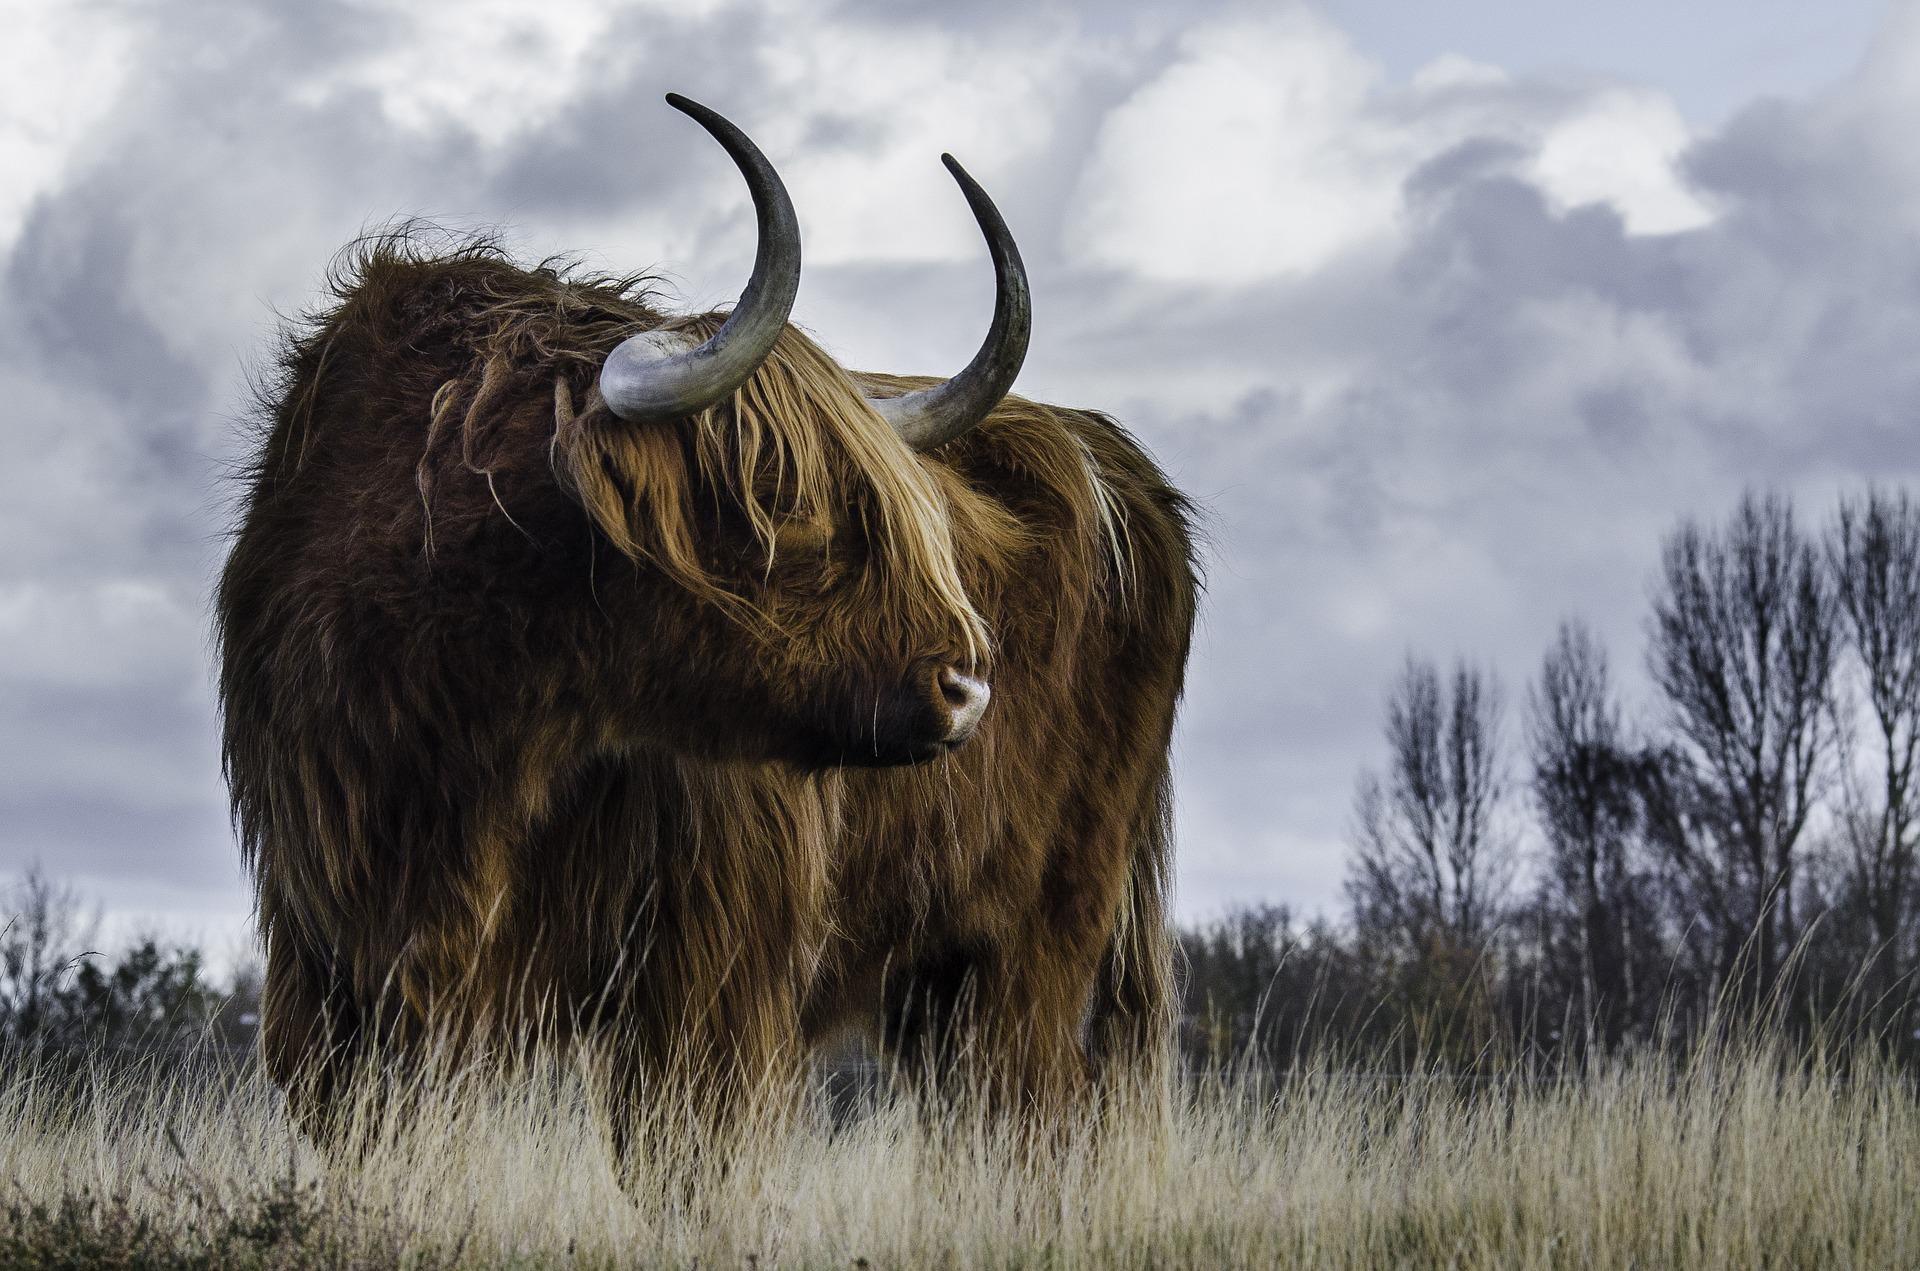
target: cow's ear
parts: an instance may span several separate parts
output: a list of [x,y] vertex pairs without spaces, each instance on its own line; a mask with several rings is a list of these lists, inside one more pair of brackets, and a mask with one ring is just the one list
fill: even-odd
[[588,388],[581,409],[576,409],[576,393],[565,372],[554,375],[553,391],[552,430],[548,445],[549,465],[556,479],[567,493],[578,500],[580,493],[574,482],[572,458],[587,419],[597,411],[606,413],[596,385]]

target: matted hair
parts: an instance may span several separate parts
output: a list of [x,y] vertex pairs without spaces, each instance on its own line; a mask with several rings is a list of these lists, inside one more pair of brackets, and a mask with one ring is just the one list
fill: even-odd
[[724,491],[751,528],[770,570],[779,555],[779,530],[794,519],[829,518],[845,510],[847,491],[864,486],[879,523],[864,526],[869,551],[887,556],[878,578],[914,578],[922,587],[873,597],[875,610],[909,623],[957,625],[970,659],[982,662],[990,646],[989,629],[964,589],[949,530],[954,510],[941,485],[873,407],[848,373],[796,327],[785,328],[767,361],[729,397],[671,425],[632,424],[615,417],[600,397],[596,379],[608,351],[638,328],[680,331],[699,342],[719,328],[723,313],[668,319],[652,308],[653,281],[645,276],[595,276],[551,260],[529,271],[515,266],[489,241],[428,253],[404,233],[369,240],[338,268],[335,289],[345,303],[380,289],[387,275],[413,275],[424,268],[463,274],[481,326],[469,368],[438,385],[416,478],[427,515],[430,553],[435,462],[443,446],[456,441],[462,466],[485,475],[493,440],[541,402],[551,401],[553,474],[572,491],[610,543],[632,559],[647,562],[740,620],[775,634],[780,622],[711,567],[702,552],[696,499],[700,489]]

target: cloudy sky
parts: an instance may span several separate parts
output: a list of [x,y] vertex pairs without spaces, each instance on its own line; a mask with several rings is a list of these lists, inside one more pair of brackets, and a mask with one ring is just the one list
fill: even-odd
[[0,854],[0,876],[39,862],[97,894],[118,917],[230,942],[248,912],[218,779],[206,622],[248,369],[260,364],[276,316],[309,302],[331,253],[362,230],[403,214],[503,229],[528,257],[569,250],[606,267],[665,269],[689,306],[730,300],[752,256],[751,219],[737,175],[701,132],[659,99],[677,89],[733,116],[780,165],[801,214],[809,260],[795,315],[850,366],[948,372],[969,355],[990,309],[990,267],[937,154],[950,149],[990,188],[1019,237],[1034,279],[1036,330],[1022,392],[1118,414],[1209,509],[1211,589],[1180,744],[1182,912],[1264,897],[1312,908],[1336,904],[1354,775],[1375,757],[1383,686],[1408,651],[1489,662],[1519,691],[1563,615],[1584,614],[1632,673],[1659,536],[1683,513],[1721,514],[1746,483],[1773,483],[1820,509],[1848,483],[1910,480],[1920,460],[1920,5],[1789,0],[1206,3],[915,2],[378,0],[0,0]]

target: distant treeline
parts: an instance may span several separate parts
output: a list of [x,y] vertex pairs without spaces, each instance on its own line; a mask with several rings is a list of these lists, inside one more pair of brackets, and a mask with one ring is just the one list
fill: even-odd
[[258,964],[245,959],[225,978],[210,977],[200,950],[150,936],[138,937],[124,947],[110,951],[97,948],[99,918],[72,887],[53,881],[37,868],[9,886],[0,886],[0,1045],[98,1050],[103,1048],[166,1049],[212,1044],[238,1049],[250,1047],[257,1029],[260,980]]
[[1767,1026],[1875,1042],[1910,1059],[1920,1053],[1920,877],[1920,509],[1903,493],[1872,489],[1845,496],[1824,523],[1808,529],[1786,497],[1750,492],[1721,524],[1683,521],[1666,536],[1653,583],[1643,651],[1653,699],[1638,713],[1625,706],[1602,646],[1579,619],[1566,621],[1524,689],[1518,730],[1510,727],[1503,681],[1490,667],[1410,657],[1384,697],[1385,768],[1361,775],[1355,798],[1343,920],[1302,924],[1284,906],[1247,910],[1180,936],[1187,963],[1185,1041],[1195,1054],[1282,1057],[1329,1040],[1360,1056],[1473,1056],[1516,1047],[1550,1056],[1693,1037],[1706,1025]]
[[[1565,622],[1510,713],[1500,675],[1464,659],[1449,669],[1412,655],[1384,695],[1385,766],[1358,779],[1344,914],[1303,923],[1285,906],[1252,907],[1177,933],[1185,967],[1181,1043],[1195,1062],[1251,1057],[1272,1064],[1315,1050],[1374,1064],[1510,1061],[1516,1053],[1561,1059],[1633,1045],[1691,1042],[1705,1026],[1776,1027],[1873,1042],[1909,1060],[1920,1057],[1920,539],[1920,508],[1903,493],[1872,489],[1844,497],[1822,524],[1808,528],[1785,497],[1750,492],[1723,523],[1682,522],[1666,536],[1652,587],[1643,654],[1653,699],[1637,711],[1625,705],[1602,645],[1578,619]],[[111,954],[96,953],[81,898],[36,872],[0,896],[0,1042],[172,1045],[207,1036],[244,1048],[257,1024],[259,973],[250,962],[215,984],[199,952],[148,938]]]

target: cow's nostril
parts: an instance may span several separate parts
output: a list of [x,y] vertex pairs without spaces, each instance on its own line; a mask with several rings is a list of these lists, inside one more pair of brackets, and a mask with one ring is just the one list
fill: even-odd
[[939,689],[951,712],[946,740],[953,742],[965,740],[974,730],[986,709],[991,697],[991,689],[985,682],[950,667],[941,668],[938,678]]

